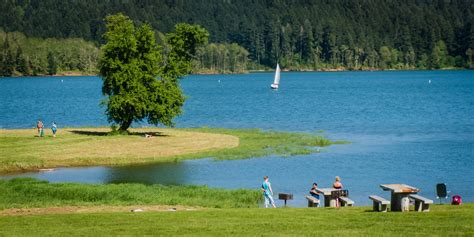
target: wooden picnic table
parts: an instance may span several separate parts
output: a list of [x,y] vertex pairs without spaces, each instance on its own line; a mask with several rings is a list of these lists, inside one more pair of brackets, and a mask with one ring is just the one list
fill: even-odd
[[331,192],[334,191],[339,190],[341,189],[327,188],[316,188],[316,191],[322,193],[324,197],[324,207],[336,207],[336,199],[332,198]]
[[409,195],[418,193],[420,190],[417,188],[404,184],[381,184],[380,187],[385,191],[391,191],[391,211],[409,211]]

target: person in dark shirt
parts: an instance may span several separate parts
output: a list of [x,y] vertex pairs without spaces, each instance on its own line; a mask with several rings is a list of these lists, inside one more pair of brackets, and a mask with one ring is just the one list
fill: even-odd
[[318,195],[321,193],[316,190],[317,188],[317,184],[318,183],[314,182],[312,187],[309,193],[310,193],[311,196],[319,200],[320,196]]

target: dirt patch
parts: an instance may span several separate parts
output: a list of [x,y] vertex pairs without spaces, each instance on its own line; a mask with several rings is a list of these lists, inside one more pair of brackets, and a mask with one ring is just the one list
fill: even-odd
[[139,211],[136,213],[143,212],[164,212],[187,211],[191,211],[200,210],[204,209],[200,207],[178,206],[154,205],[138,205],[134,206],[93,206],[89,207],[85,206],[74,206],[58,207],[36,208],[13,208],[0,211],[0,216],[12,216],[35,215],[60,214],[85,213],[109,213],[124,212],[128,212]]

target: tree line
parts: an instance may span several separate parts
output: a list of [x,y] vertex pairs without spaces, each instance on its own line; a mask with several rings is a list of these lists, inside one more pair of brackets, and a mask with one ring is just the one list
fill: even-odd
[[77,72],[83,74],[92,74],[97,72],[98,48],[92,43],[79,38],[61,39],[50,38],[46,39],[36,38],[29,38],[20,32],[7,33],[0,31],[0,42],[1,46],[0,55],[0,76],[21,76],[52,75],[63,72]]
[[206,72],[231,73],[240,73],[248,71],[248,51],[244,48],[235,43],[229,44],[221,44],[211,43],[204,47],[201,47],[197,53],[197,57],[195,61],[195,65],[198,71]]
[[[93,42],[89,42],[79,38],[65,39],[61,39],[49,38],[45,39],[37,38],[28,38],[24,34],[17,32],[7,33],[0,30],[0,76],[6,77],[15,76],[31,76],[44,75],[67,74],[75,73],[78,74],[98,74],[99,47]],[[212,43],[205,46],[198,47],[196,55],[193,59],[193,72],[198,73],[232,73],[245,72],[247,69],[248,57],[248,52],[242,47],[235,44],[218,44]],[[169,47],[166,42],[161,42],[158,38],[157,41],[165,48]],[[160,31],[156,33],[163,35]]]
[[[149,22],[154,29],[163,32],[171,32],[176,23],[183,22],[201,25],[210,32],[210,42],[228,45],[235,43],[247,50],[249,60],[253,63],[272,67],[278,62],[285,68],[298,70],[343,68],[348,69],[375,69],[380,68],[395,69],[460,67],[473,68],[472,58],[474,47],[474,5],[471,0],[326,0],[241,0],[237,1],[223,0],[199,0],[195,1],[175,0],[162,0],[150,1],[138,0],[106,1],[84,0],[80,1],[68,0],[6,0],[0,2],[0,8],[3,12],[0,16],[0,27],[9,32],[17,31],[24,32],[28,37],[80,38],[97,43],[104,41],[101,37],[105,30],[104,17],[108,14],[122,12],[138,23]],[[234,66],[224,65],[224,50],[221,45],[219,65],[206,62],[207,67],[218,68],[225,71]],[[216,49],[208,45],[206,60],[217,58]]]

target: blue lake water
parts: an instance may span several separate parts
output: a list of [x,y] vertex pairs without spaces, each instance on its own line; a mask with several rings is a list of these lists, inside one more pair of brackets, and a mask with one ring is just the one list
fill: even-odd
[[[317,154],[284,158],[276,156],[234,161],[195,160],[178,163],[120,167],[100,167],[59,169],[53,172],[37,172],[7,176],[3,178],[26,176],[58,182],[113,183],[126,182],[208,185],[212,187],[237,188],[259,188],[262,176],[268,175],[276,192],[290,192],[295,194],[295,200],[289,202],[290,206],[305,206],[304,196],[314,180],[322,187],[329,187],[336,175],[341,176],[342,182],[358,205],[369,205],[368,195],[373,194],[389,197],[388,193],[382,191],[378,185],[384,183],[405,183],[422,189],[421,195],[435,199],[435,183],[446,182],[451,193],[461,195],[465,201],[474,202],[474,165],[474,71],[399,71],[395,72],[378,72],[282,73],[281,87],[277,92],[269,89],[273,77],[273,73],[260,73],[240,75],[195,75],[185,78],[181,83],[188,98],[184,108],[184,114],[175,120],[178,127],[200,127],[257,128],[273,130],[315,132],[322,130],[328,138],[349,140],[353,144],[333,146]],[[37,119],[42,118],[48,125],[55,120],[59,127],[74,126],[106,126],[107,122],[99,103],[102,98],[100,77],[41,77],[37,78],[0,78],[0,128],[23,128],[34,127]]]

